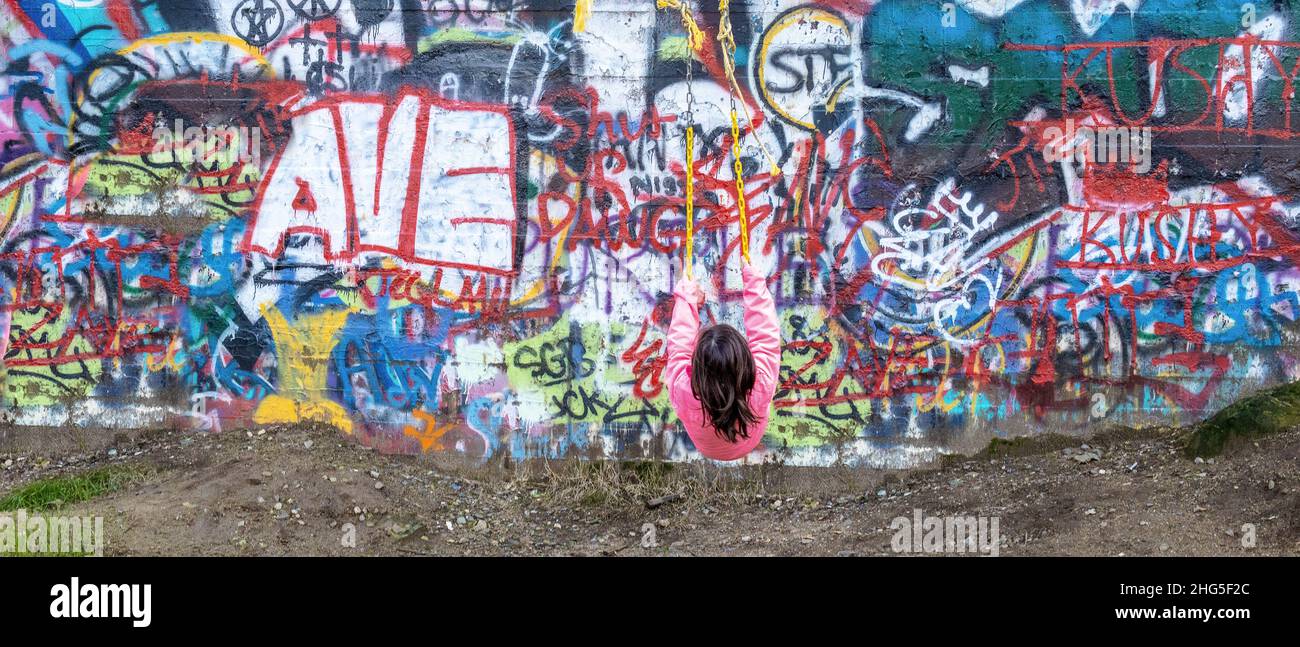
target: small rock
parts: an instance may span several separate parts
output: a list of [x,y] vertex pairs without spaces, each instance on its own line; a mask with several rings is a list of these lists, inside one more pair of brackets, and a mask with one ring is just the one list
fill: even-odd
[[304,448],[308,450],[309,450],[313,447],[314,443],[314,441],[310,440],[306,440],[304,443]]
[[1085,515],[1095,515],[1097,512],[1095,508],[1090,508],[1085,511]]
[[353,513],[356,514],[361,514],[362,511],[360,507],[356,506],[354,506]]
[[275,510],[282,510],[283,508],[283,503],[279,502],[276,502],[273,506]]
[[371,470],[370,469],[369,474],[372,478],[378,479],[380,475],[378,471],[376,470]]
[[376,490],[381,490],[384,488],[384,484],[380,481],[376,481],[374,485],[374,486]]
[[486,521],[480,519],[474,526],[474,530],[478,532],[484,532],[488,529],[488,525]]
[[1166,543],[1162,543],[1159,548],[1159,550],[1163,552],[1168,552],[1166,551],[1170,550],[1170,546]]
[[1198,456],[1194,458],[1194,463],[1198,464],[1202,464],[1206,461],[1202,458]]

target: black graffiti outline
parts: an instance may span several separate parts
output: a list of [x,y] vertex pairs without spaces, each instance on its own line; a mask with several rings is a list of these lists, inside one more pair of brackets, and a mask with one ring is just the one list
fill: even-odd
[[[278,4],[277,0],[242,0],[235,8],[231,15],[231,25],[237,35],[251,46],[262,47],[272,42],[283,30],[285,21],[283,8]],[[247,25],[242,30],[237,20],[242,17]],[[267,29],[272,18],[276,21],[274,29]]]
[[[310,21],[317,21],[327,18],[336,14],[341,4],[341,0],[287,0],[288,4],[298,16]],[[304,9],[310,2],[310,9]]]

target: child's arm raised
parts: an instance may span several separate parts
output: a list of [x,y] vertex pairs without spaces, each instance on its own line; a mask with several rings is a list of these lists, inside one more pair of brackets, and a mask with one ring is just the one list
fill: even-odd
[[743,297],[745,309],[744,321],[746,333],[755,364],[755,384],[751,394],[769,400],[775,392],[778,378],[781,352],[780,339],[780,328],[776,313],[774,300],[767,286],[766,277],[760,273],[747,261],[742,266],[742,276],[744,284]]
[[671,393],[680,376],[690,367],[699,324],[698,309],[704,298],[703,292],[695,281],[683,278],[678,281],[674,294],[674,303],[671,322],[667,338],[667,363],[665,369],[666,383]]

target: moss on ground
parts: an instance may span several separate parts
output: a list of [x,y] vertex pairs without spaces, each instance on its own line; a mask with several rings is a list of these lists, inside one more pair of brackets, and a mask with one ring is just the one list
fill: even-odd
[[1245,440],[1285,430],[1300,425],[1300,381],[1264,390],[1237,401],[1200,423],[1192,427],[1185,441],[1185,450],[1188,456],[1209,457],[1219,455],[1235,441]]

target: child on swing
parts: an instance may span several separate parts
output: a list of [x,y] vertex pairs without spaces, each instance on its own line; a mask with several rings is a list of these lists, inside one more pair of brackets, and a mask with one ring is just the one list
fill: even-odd
[[734,460],[744,457],[758,445],[768,424],[770,404],[776,389],[780,359],[780,331],[773,300],[764,277],[746,260],[742,260],[744,324],[749,340],[731,325],[714,324],[699,332],[699,308],[706,299],[697,282],[684,276],[674,288],[675,301],[668,336],[666,373],[671,403],[701,455],[716,460]]

